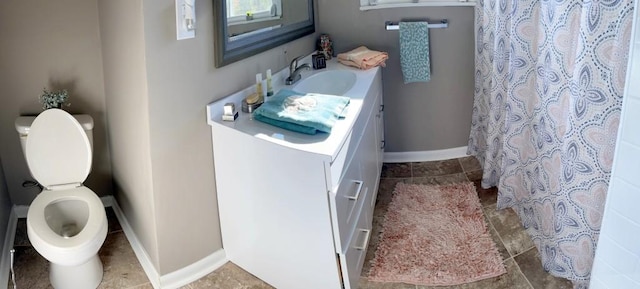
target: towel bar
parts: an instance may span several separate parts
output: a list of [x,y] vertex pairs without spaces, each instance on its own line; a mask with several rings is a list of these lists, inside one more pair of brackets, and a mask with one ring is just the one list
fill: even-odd
[[[442,20],[438,23],[430,23],[428,24],[428,28],[447,28],[448,26],[448,20],[444,19],[446,20]],[[399,25],[398,23],[394,23],[390,21],[386,21],[388,22],[385,22],[386,30],[399,30]]]

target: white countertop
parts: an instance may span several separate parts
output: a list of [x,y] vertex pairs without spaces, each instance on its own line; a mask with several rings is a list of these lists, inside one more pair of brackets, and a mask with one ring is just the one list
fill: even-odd
[[[245,134],[287,147],[298,150],[329,156],[334,160],[352,128],[361,110],[363,99],[367,94],[380,67],[367,70],[360,70],[339,64],[335,58],[327,62],[327,68],[318,70],[302,71],[302,79],[296,85],[313,74],[329,70],[349,70],[356,73],[357,79],[353,87],[343,95],[351,98],[346,117],[337,121],[330,134],[324,133],[319,133],[315,135],[307,135],[283,129],[251,119],[249,114],[241,111],[241,102],[243,98],[255,91],[255,85],[207,105],[208,121],[209,125],[233,129]],[[272,81],[275,93],[281,89],[290,89],[295,90],[295,84],[291,86],[284,85],[284,78],[288,76],[288,68],[273,75]],[[239,117],[234,122],[222,121],[223,105],[232,101],[239,112]],[[307,57],[299,63],[309,63],[312,57]],[[269,97],[264,99],[269,102]],[[263,84],[264,89],[267,86]]]

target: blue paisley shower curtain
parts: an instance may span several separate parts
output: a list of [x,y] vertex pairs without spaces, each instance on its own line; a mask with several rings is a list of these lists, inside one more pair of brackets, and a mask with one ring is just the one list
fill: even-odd
[[539,251],[543,267],[554,275],[572,280],[576,287],[587,287],[599,233],[603,209],[610,176],[622,100],[633,14],[633,0],[479,0],[476,9],[476,73],[475,96],[468,153],[477,157],[483,166],[482,187],[498,186],[498,209],[510,207],[516,211]]

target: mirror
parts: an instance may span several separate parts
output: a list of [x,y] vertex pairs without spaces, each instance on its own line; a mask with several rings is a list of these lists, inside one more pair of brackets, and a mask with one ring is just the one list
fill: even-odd
[[315,32],[313,5],[313,0],[213,0],[215,21],[215,66],[220,67],[256,54]]

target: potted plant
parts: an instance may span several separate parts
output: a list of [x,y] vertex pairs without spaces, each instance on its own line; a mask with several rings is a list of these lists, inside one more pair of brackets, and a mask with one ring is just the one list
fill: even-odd
[[253,20],[253,13],[251,11],[247,11],[246,14],[246,20],[248,21]]
[[40,102],[43,106],[43,109],[58,108],[62,108],[63,105],[68,106],[71,104],[65,102],[68,100],[68,94],[67,90],[63,89],[64,90],[48,91],[45,87],[42,94],[39,97]]

